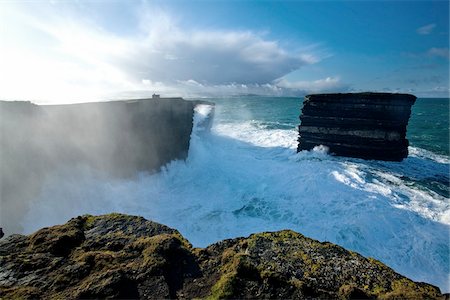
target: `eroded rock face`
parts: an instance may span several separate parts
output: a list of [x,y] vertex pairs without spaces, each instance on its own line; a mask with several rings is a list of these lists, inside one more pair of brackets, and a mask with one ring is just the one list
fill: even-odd
[[408,155],[408,141],[406,137],[406,129],[411,112],[411,106],[415,103],[416,97],[408,94],[370,93],[354,93],[352,94],[321,94],[305,96],[302,112],[300,119],[298,152],[304,150],[310,150],[319,145],[323,145],[329,148],[330,153],[340,156],[392,161],[400,161]]
[[289,230],[251,235],[250,237],[225,240],[203,249],[195,248],[175,230],[139,217],[116,214],[97,216],[82,216],[71,220],[66,224],[42,229],[29,236],[12,235],[0,242],[0,297],[9,298],[187,298],[269,298],[326,299],[335,298],[350,299],[354,298],[419,299],[436,299],[442,296],[438,288],[428,284],[414,282],[398,274],[378,261],[360,255],[330,243],[321,243]]

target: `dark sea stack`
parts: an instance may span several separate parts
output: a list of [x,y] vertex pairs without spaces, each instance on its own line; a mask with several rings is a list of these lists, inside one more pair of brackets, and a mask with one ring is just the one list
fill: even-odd
[[135,176],[139,172],[146,171],[151,172],[158,171],[160,167],[175,159],[183,159],[187,157],[193,124],[194,107],[199,103],[178,98],[156,98],[135,100],[59,105],[36,105],[29,102],[17,101],[0,101],[0,191],[1,195],[0,224],[8,234],[20,232],[20,228],[13,225],[18,223],[31,200],[39,194],[44,181],[58,172],[66,172],[69,176],[77,171],[86,169],[110,177],[122,178]]
[[417,97],[407,94],[375,93],[346,93],[344,94],[318,94],[305,96],[302,112],[300,119],[298,152],[305,150],[310,150],[319,145],[323,145],[329,147],[329,152],[335,155],[375,160],[400,161],[407,157],[409,144],[406,138],[406,129],[411,112],[411,108]]
[[328,242],[320,242],[288,230],[254,234],[248,237],[225,240],[203,248],[195,248],[177,231],[166,226],[138,217],[120,214],[111,214],[100,216],[85,215],[75,218],[64,224],[42,229],[28,236],[12,235],[0,241],[0,299],[78,299],[109,298],[132,299],[192,299],[197,298],[222,299],[442,299],[440,288],[424,283],[417,283],[397,273],[377,260],[365,257]]

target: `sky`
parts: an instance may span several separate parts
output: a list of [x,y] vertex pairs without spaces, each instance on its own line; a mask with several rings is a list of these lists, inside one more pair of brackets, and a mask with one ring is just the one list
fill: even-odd
[[84,102],[109,99],[146,97],[156,93],[163,96],[204,97],[217,97],[250,94],[273,96],[302,96],[309,93],[374,91],[411,93],[419,97],[449,97],[449,1],[320,1],[253,1],[249,0],[209,1],[167,0],[162,1],[142,0],[48,0],[0,0],[0,100],[29,100],[40,103]]

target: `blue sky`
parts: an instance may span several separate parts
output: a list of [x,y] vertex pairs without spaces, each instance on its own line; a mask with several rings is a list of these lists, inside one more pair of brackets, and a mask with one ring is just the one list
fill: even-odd
[[449,1],[211,1],[132,1],[93,1],[24,1],[0,1],[0,52],[3,66],[0,76],[0,99],[25,98],[38,101],[82,101],[129,96],[145,96],[157,92],[163,95],[192,97],[255,94],[286,96],[300,96],[308,93],[372,91],[407,92],[422,97],[449,97]]

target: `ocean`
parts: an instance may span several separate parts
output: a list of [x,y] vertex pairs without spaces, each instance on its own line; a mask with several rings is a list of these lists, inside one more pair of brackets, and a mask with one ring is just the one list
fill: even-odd
[[449,99],[418,99],[413,108],[407,135],[410,142],[408,158],[401,162],[384,162],[329,156],[323,148],[296,153],[301,98],[278,98],[250,96],[215,99],[204,99],[216,104],[211,130],[204,124],[211,120],[210,107],[200,106],[196,112],[188,159],[184,161],[175,161],[165,166],[160,173],[152,174],[143,173],[132,179],[108,180],[91,172],[77,171],[59,175],[49,179],[40,196],[33,201],[29,214],[22,221],[27,234],[41,227],[66,222],[69,218],[86,213],[95,214],[118,212],[139,215],[177,229],[196,247],[203,247],[223,239],[244,236],[257,232],[291,229],[318,240],[332,242],[383,262],[405,276],[437,285],[445,292],[449,292],[450,273],[449,246],[450,220],[449,177],[450,164],[449,149]]

